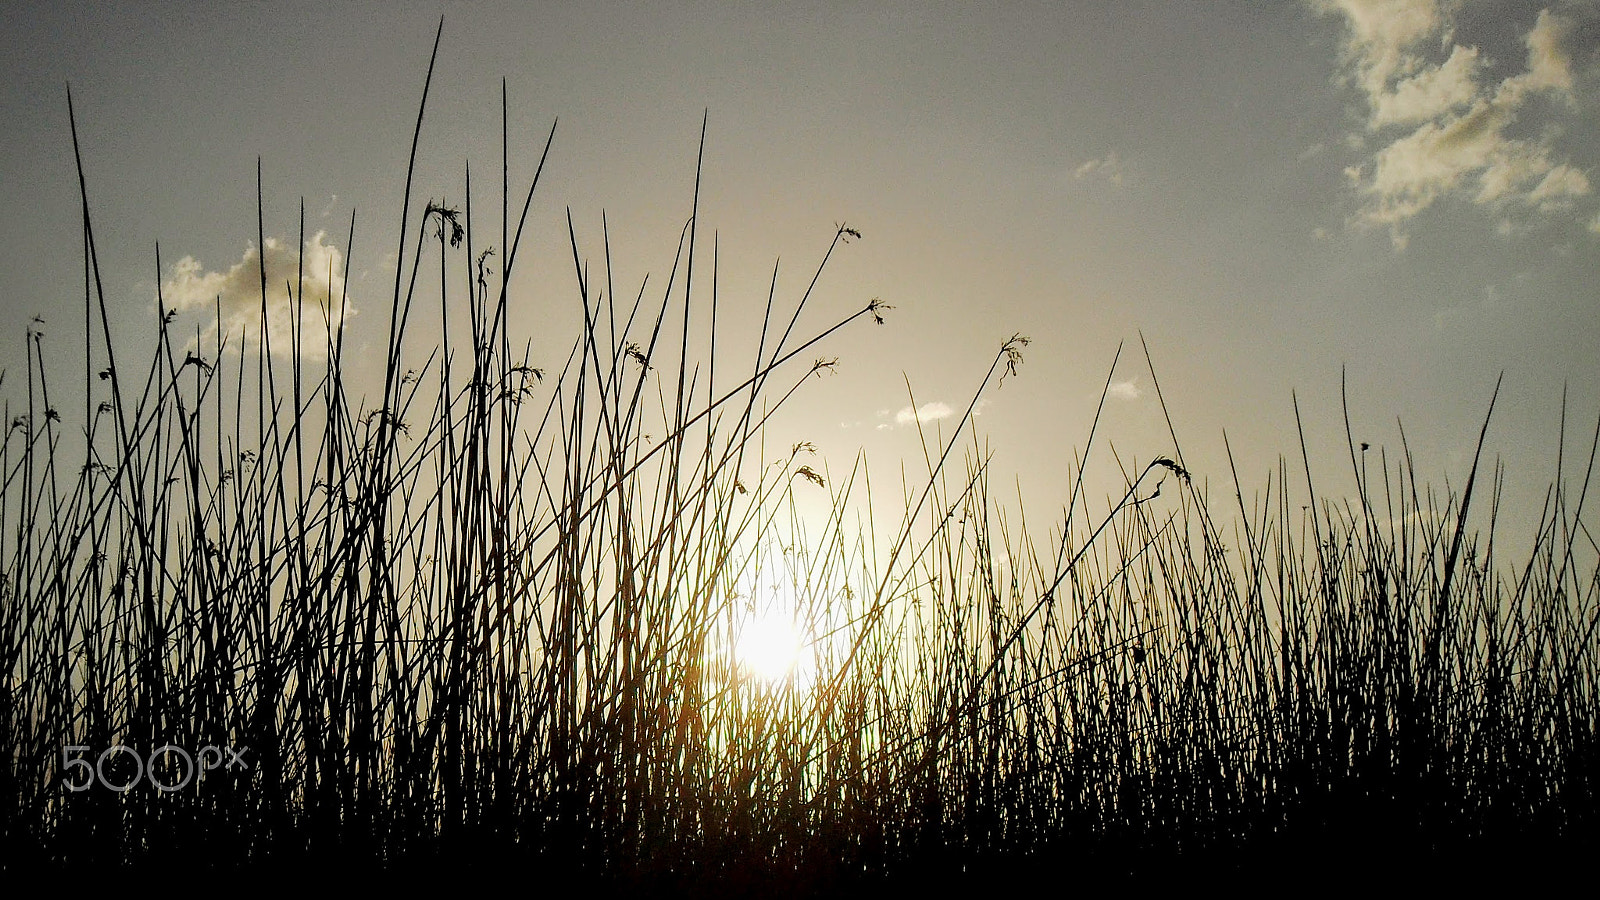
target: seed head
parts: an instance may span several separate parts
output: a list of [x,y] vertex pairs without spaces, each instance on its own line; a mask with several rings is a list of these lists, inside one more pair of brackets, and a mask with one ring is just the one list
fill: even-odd
[[625,346],[625,353],[627,357],[632,359],[637,362],[648,372],[651,368],[646,355],[642,350],[637,343],[631,342]]
[[1151,463],[1151,467],[1158,466],[1166,468],[1181,479],[1187,485],[1191,484],[1191,476],[1189,472],[1179,464],[1170,458],[1166,457],[1159,457]]
[[439,219],[437,235],[442,239],[445,234],[445,227],[447,223],[450,227],[449,239],[451,247],[459,247],[464,240],[464,230],[459,220],[460,213],[458,209],[446,207],[442,202],[437,204],[430,200],[425,211],[425,220],[428,216],[437,215]]
[[1005,371],[1001,374],[1000,382],[1002,386],[1006,376],[1017,374],[1017,369],[1023,361],[1022,348],[1030,344],[1030,339],[1016,332],[1002,347],[1002,352],[1005,358]]
[[797,469],[795,474],[805,478],[819,487],[825,487],[825,482],[822,476],[819,474],[808,465],[802,465]]

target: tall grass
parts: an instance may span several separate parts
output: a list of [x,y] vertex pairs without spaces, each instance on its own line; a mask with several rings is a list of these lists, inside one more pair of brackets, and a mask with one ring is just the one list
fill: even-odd
[[[1495,556],[1496,493],[1484,530],[1467,527],[1485,492],[1476,466],[1462,493],[1440,496],[1417,482],[1409,457],[1350,446],[1359,495],[1343,502],[1294,495],[1287,461],[1250,504],[1235,475],[1232,501],[1213,505],[1173,448],[1123,473],[1127,491],[1095,514],[1079,485],[1049,537],[990,495],[991,473],[967,415],[929,449],[898,524],[855,520],[871,488],[865,467],[820,473],[810,447],[768,448],[764,429],[811,376],[831,368],[822,345],[841,329],[881,325],[885,305],[873,299],[811,334],[798,328],[813,291],[787,301],[774,290],[747,370],[717,369],[718,262],[692,209],[666,283],[614,286],[608,234],[592,259],[568,216],[580,329],[564,362],[539,361],[509,333],[510,282],[538,174],[521,205],[502,176],[499,243],[486,244],[470,180],[463,208],[405,197],[381,393],[366,401],[348,376],[339,296],[308,297],[295,286],[291,347],[271,346],[263,263],[261,332],[186,343],[163,308],[155,350],[140,367],[114,356],[82,163],[88,399],[82,420],[52,404],[45,341],[30,329],[24,403],[7,407],[0,506],[0,823],[4,864],[162,872],[321,863],[400,871],[423,861],[501,863],[672,889],[776,884],[792,891],[975,871],[987,879],[1057,864],[1074,879],[1138,874],[1174,864],[1227,869],[1382,850],[1425,861],[1593,838],[1597,805],[1597,549],[1581,517],[1586,492],[1553,485],[1528,559]],[[79,790],[65,747],[132,749],[246,747],[247,767],[212,769],[180,789]],[[751,678],[729,651],[754,610],[778,603],[814,636],[808,672],[779,684]],[[1018,369],[1025,338],[1004,343],[972,400]],[[825,525],[804,527],[793,499],[800,490],[829,498]],[[841,225],[821,253],[811,287],[858,232]],[[422,357],[406,337],[431,317],[444,340]],[[185,768],[170,753],[150,760],[151,775],[177,784]],[[134,778],[130,755],[109,755],[103,773],[115,785]],[[700,363],[690,341],[700,321],[714,350]],[[60,448],[71,427],[87,438],[82,460]]]

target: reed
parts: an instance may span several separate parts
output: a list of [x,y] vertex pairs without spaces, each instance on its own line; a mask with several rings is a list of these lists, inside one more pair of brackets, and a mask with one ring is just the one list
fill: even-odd
[[[950,434],[928,447],[898,524],[855,519],[873,491],[865,464],[831,473],[805,443],[774,453],[765,429],[812,376],[832,369],[823,345],[842,329],[880,326],[888,306],[874,298],[809,334],[798,325],[830,260],[861,233],[838,225],[799,299],[768,292],[764,325],[747,370],[717,368],[718,261],[692,208],[665,284],[614,285],[608,232],[592,258],[568,214],[580,329],[564,362],[539,360],[509,333],[510,286],[538,174],[517,218],[503,160],[499,243],[486,244],[469,174],[463,207],[405,197],[381,388],[370,402],[347,372],[341,296],[309,297],[294,283],[289,348],[268,326],[264,261],[261,330],[186,346],[163,305],[154,350],[139,366],[114,355],[82,162],[88,403],[82,417],[52,405],[45,339],[29,328],[25,399],[5,409],[0,526],[0,867],[139,873],[345,869],[407,876],[416,866],[500,866],[539,878],[574,875],[617,888],[792,892],[967,878],[1140,879],[1176,866],[1187,875],[1401,854],[1419,867],[1593,841],[1597,804],[1597,547],[1582,517],[1593,453],[1576,496],[1553,483],[1528,557],[1508,563],[1495,554],[1496,494],[1485,531],[1467,527],[1485,491],[1477,464],[1459,496],[1419,485],[1408,453],[1349,446],[1356,498],[1295,497],[1287,461],[1250,504],[1235,474],[1232,501],[1214,506],[1175,450],[1122,472],[1126,492],[1092,515],[1079,465],[1065,514],[1043,539],[1019,509],[998,504],[969,406]],[[754,678],[734,657],[752,615],[774,603],[808,635],[806,672],[777,683]],[[184,760],[164,748],[242,748],[247,765],[213,767],[183,784]],[[1000,346],[972,401],[1019,370],[1025,337]],[[793,500],[800,491],[829,501],[821,532],[807,531]],[[406,340],[430,316],[445,339],[423,358]],[[83,432],[82,459],[62,445]]]

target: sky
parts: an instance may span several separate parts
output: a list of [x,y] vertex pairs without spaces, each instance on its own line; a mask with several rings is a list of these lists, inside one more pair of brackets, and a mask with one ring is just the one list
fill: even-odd
[[1600,1],[1330,0],[1055,4],[591,3],[5,3],[0,39],[0,365],[10,371],[0,395],[21,403],[27,329],[44,330],[58,396],[81,390],[83,252],[66,92],[70,83],[115,340],[148,351],[157,285],[196,324],[221,296],[230,327],[254,315],[257,161],[261,166],[268,264],[292,272],[304,202],[308,271],[351,297],[350,333],[367,348],[386,325],[407,156],[436,27],[444,26],[418,152],[413,216],[429,197],[460,204],[470,163],[474,202],[497,218],[501,79],[506,82],[513,191],[526,190],[553,122],[558,122],[514,282],[515,332],[530,336],[538,360],[559,367],[578,319],[567,211],[587,259],[600,260],[603,213],[622,295],[665,280],[694,197],[696,153],[706,123],[698,250],[717,248],[724,346],[750,348],[776,264],[779,305],[798,300],[841,223],[863,235],[831,256],[801,326],[817,331],[876,297],[893,306],[882,328],[863,321],[824,349],[840,366],[798,395],[781,432],[818,445],[818,469],[845,471],[861,450],[891,484],[923,464],[914,426],[949,433],[1007,337],[1030,337],[1016,375],[984,392],[975,422],[1001,495],[1022,495],[1035,522],[1059,513],[1107,375],[1112,384],[1089,464],[1103,490],[1114,489],[1117,469],[1178,452],[1221,509],[1234,500],[1225,433],[1249,503],[1284,456],[1304,496],[1296,403],[1318,492],[1334,497],[1353,488],[1340,388],[1343,379],[1353,440],[1399,455],[1402,428],[1419,477],[1460,488],[1498,377],[1505,374],[1485,450],[1505,462],[1506,507],[1534,512],[1555,475],[1564,390],[1567,407],[1565,476],[1577,488],[1600,401]]

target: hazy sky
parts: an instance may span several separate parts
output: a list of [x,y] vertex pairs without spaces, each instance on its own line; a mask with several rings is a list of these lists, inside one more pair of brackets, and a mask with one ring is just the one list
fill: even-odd
[[[990,393],[980,421],[1002,484],[1020,476],[1034,517],[1047,520],[1067,497],[1060,476],[1085,434],[1118,341],[1127,341],[1104,429],[1126,464],[1172,451],[1137,340],[1147,339],[1186,458],[1218,499],[1232,497],[1221,435],[1227,429],[1249,497],[1282,452],[1299,464],[1291,391],[1298,391],[1318,487],[1341,492],[1351,484],[1339,402],[1340,365],[1347,366],[1353,438],[1398,451],[1401,421],[1422,475],[1460,486],[1498,372],[1506,377],[1488,446],[1507,460],[1512,497],[1535,503],[1553,474],[1562,385],[1569,385],[1569,455],[1587,447],[1600,399],[1600,1],[1321,0],[1294,2],[1123,2],[1054,4],[6,3],[0,37],[0,324],[5,397],[20,401],[23,330],[41,314],[49,345],[70,363],[82,347],[80,234],[65,92],[71,82],[106,286],[122,341],[153,333],[157,241],[174,300],[209,303],[256,242],[255,162],[263,159],[269,260],[293,250],[302,196],[318,272],[347,259],[356,330],[385,324],[407,150],[437,21],[445,24],[413,198],[461,201],[464,163],[472,161],[477,213],[498,219],[500,77],[509,84],[513,183],[527,184],[553,118],[560,127],[531,215],[517,327],[552,357],[565,355],[577,309],[564,209],[595,261],[602,210],[609,219],[620,294],[631,296],[646,271],[663,283],[690,206],[702,113],[709,109],[700,239],[718,234],[730,342],[744,340],[780,256],[779,301],[797,300],[839,222],[864,233],[830,262],[807,321],[816,328],[877,296],[896,307],[882,329],[866,323],[832,344],[840,372],[801,395],[790,423],[837,470],[863,446],[878,466],[911,448],[906,380],[929,415],[964,409],[1000,344],[1016,331],[1034,339],[1018,377]],[[82,381],[70,364],[54,383]]]

